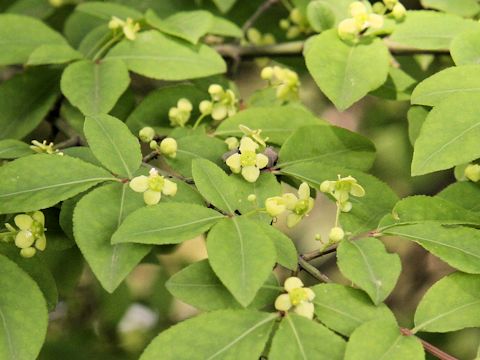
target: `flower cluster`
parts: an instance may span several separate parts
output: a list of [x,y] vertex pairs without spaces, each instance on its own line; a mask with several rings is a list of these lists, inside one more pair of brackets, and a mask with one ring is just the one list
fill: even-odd
[[203,100],[199,105],[199,109],[203,117],[204,116],[209,115],[216,121],[220,121],[237,113],[237,105],[238,101],[236,97],[234,92],[230,89],[224,90],[222,86],[218,84],[213,84],[209,86],[208,91],[211,97],[211,100]]
[[177,126],[184,127],[190,118],[193,108],[192,104],[187,98],[182,98],[178,100],[176,107],[171,107],[168,114],[171,126]]
[[373,11],[378,14],[382,15],[386,14],[387,15],[391,15],[395,20],[400,21],[405,17],[406,13],[406,9],[403,4],[402,4],[397,0],[383,0],[383,2],[378,2],[373,5]]
[[21,249],[19,254],[23,257],[28,258],[35,256],[37,250],[42,251],[46,249],[45,224],[45,219],[44,214],[40,211],[35,211],[35,212],[16,215],[14,218],[14,222],[19,230],[16,229],[11,225],[7,223],[6,226],[12,236],[14,236],[14,242],[17,247]]
[[265,202],[265,207],[266,211],[270,216],[275,217],[286,211],[290,212],[287,217],[287,226],[291,228],[298,224],[305,216],[308,216],[314,205],[314,199],[310,197],[310,188],[307,183],[303,182],[298,189],[298,197],[292,193],[286,193],[281,196],[278,196],[267,198]]
[[233,173],[241,173],[244,179],[252,183],[256,181],[260,174],[260,169],[265,168],[268,164],[269,160],[267,156],[261,153],[256,153],[260,146],[253,140],[249,136],[245,136],[240,140],[239,151],[231,155],[226,159],[226,163]]
[[276,66],[271,67],[266,67],[262,69],[261,74],[261,78],[268,81],[270,86],[276,87],[276,97],[283,101],[293,101],[298,100],[299,94],[300,83],[299,78],[297,73],[289,69]]
[[477,182],[480,181],[480,165],[478,164],[471,164],[467,165],[464,171],[464,174],[467,179],[473,182]]
[[341,21],[338,26],[338,34],[341,39],[345,40],[354,41],[358,40],[359,35],[370,28],[375,29],[383,28],[384,20],[383,16],[372,12],[370,10],[363,2],[356,1],[350,4],[349,9],[351,17]]
[[38,140],[33,140],[31,146],[30,144],[30,149],[38,153],[52,154],[61,155],[65,155],[57,149],[54,149],[54,143],[52,142],[51,141],[48,145],[46,140],[44,140],[41,144]]
[[287,293],[278,296],[275,302],[275,309],[279,311],[286,312],[292,309],[294,313],[309,319],[313,319],[314,313],[314,305],[312,302],[315,297],[315,293],[309,288],[305,288],[303,283],[298,277],[288,277],[284,283],[284,288]]
[[259,30],[253,27],[252,27],[247,30],[246,35],[246,43],[248,44],[252,44],[258,46],[265,46],[272,45],[276,43],[276,40],[273,34],[269,33],[262,34]]
[[340,212],[349,212],[352,208],[352,203],[349,201],[350,195],[357,197],[362,197],[366,194],[364,188],[358,183],[356,179],[351,176],[341,178],[339,174],[338,180],[334,181],[327,180],[321,183],[320,188],[321,192],[329,194],[335,198],[337,206],[337,213],[335,227],[332,228],[329,235],[329,244],[332,244],[342,240],[345,235],[344,231],[338,224]]
[[286,31],[286,38],[291,39],[295,38],[303,34],[307,35],[313,31],[307,19],[298,8],[293,8],[290,12],[288,19],[282,19],[279,24],[280,28]]
[[149,173],[149,177],[142,175],[134,178],[130,181],[129,185],[132,190],[136,192],[143,193],[144,202],[148,205],[153,205],[158,204],[161,199],[162,194],[169,196],[174,196],[177,191],[177,184],[167,179],[160,175],[156,169],[152,168]]
[[136,33],[140,31],[140,24],[132,19],[128,17],[125,21],[113,15],[110,21],[109,20],[108,27],[114,31],[121,28],[124,35],[127,39],[132,41],[136,39]]

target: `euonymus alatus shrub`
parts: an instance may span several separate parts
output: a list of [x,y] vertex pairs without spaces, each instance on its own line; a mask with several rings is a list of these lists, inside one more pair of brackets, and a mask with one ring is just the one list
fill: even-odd
[[[236,359],[415,360],[433,356],[442,359],[454,358],[425,341],[431,334],[480,327],[480,68],[480,4],[475,0],[422,0],[423,10],[411,10],[399,1],[304,0],[114,1],[0,1],[0,62],[3,80],[0,92],[0,360],[48,359],[48,350],[41,351],[47,333],[48,313],[52,321],[67,308],[72,311],[86,280],[80,274],[84,261],[114,304],[127,302],[125,279],[141,263],[159,264],[158,254],[175,251],[176,245],[202,235],[209,257],[161,279],[161,288],[150,290],[167,297],[167,292],[203,313],[162,330],[144,350],[139,359]],[[369,94],[381,99],[410,102],[408,135],[413,146],[412,177],[446,170],[457,178],[440,193],[399,198],[389,185],[370,174],[377,150],[369,138],[318,118],[299,101],[307,69],[321,92],[342,112]],[[449,272],[425,291],[411,319],[400,319],[385,302],[403,272],[400,256],[384,247],[385,237],[408,239],[448,265]],[[316,197],[321,193],[331,201],[335,212],[326,236],[315,235],[315,248],[300,254],[298,245],[280,229],[295,228],[307,218],[324,216]],[[230,76],[247,58],[255,58],[255,77],[264,84],[249,97],[242,97]],[[103,334],[95,324],[96,342],[122,343],[123,350],[139,349],[135,332],[119,341],[117,334]],[[314,258],[332,258],[346,281],[332,282]],[[77,345],[72,353],[82,353],[81,358],[96,358]],[[478,344],[465,343],[473,357]],[[100,313],[108,319],[115,305]],[[300,64],[283,55],[306,59]],[[156,310],[165,315],[167,301]],[[113,358],[129,358],[128,351]]]

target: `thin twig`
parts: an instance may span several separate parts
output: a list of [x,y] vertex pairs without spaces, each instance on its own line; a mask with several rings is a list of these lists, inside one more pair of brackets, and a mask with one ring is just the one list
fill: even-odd
[[330,283],[331,281],[328,276],[327,276],[318,270],[317,268],[310,264],[301,256],[299,256],[298,261],[299,266],[304,270],[315,278],[326,283]]
[[[280,57],[302,56],[305,41],[292,41],[273,45],[257,46],[251,45],[247,46],[243,46],[236,44],[224,44],[218,45],[214,48],[223,56],[235,59],[241,58],[245,59],[252,58],[273,56]],[[383,41],[388,47],[391,53],[395,55],[433,54],[449,54],[449,49],[439,49],[431,50],[419,49],[411,47],[401,46],[386,39]]]
[[159,156],[159,155],[158,151],[153,151],[143,157],[142,162],[147,163],[152,160]]
[[278,3],[279,0],[265,0],[265,2],[257,8],[257,9],[245,22],[242,27],[242,30],[244,34],[245,34],[248,29],[251,28],[261,15],[266,11],[273,5],[277,3]]
[[[417,337],[420,341],[425,351],[436,357],[441,360],[458,360],[457,358],[445,352],[426,341],[422,339]],[[410,330],[405,328],[401,328],[401,333],[406,336],[414,336],[414,335]]]

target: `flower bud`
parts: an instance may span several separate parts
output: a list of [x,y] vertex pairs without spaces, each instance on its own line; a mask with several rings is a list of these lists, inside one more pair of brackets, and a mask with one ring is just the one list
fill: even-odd
[[364,3],[363,3],[359,1],[354,1],[356,2],[351,3],[349,7],[349,10],[352,17],[362,16],[367,14],[367,9]]
[[247,199],[249,202],[253,202],[256,201],[257,198],[255,194],[249,194],[247,198]]
[[181,111],[187,112],[191,112],[193,109],[192,103],[187,99],[186,98],[182,98],[178,100],[177,104],[177,108]]
[[215,84],[213,84],[209,86],[208,91],[210,95],[215,96],[220,96],[224,91],[221,85]]
[[229,137],[224,141],[227,145],[229,150],[233,150],[238,148],[239,146],[239,142],[237,138],[233,137]]
[[21,249],[20,254],[22,257],[26,258],[30,258],[34,256],[36,252],[36,249],[32,247],[27,247],[29,248],[25,248]]
[[380,15],[384,15],[386,11],[386,8],[384,4],[380,2],[377,2],[373,4],[372,8],[373,12]]
[[297,26],[292,26],[287,30],[286,37],[288,39],[292,39],[298,37],[301,33],[301,31],[299,27]]
[[153,140],[151,141],[150,141],[149,145],[150,149],[154,150],[158,150],[158,145],[157,141]]
[[400,3],[398,3],[393,7],[392,12],[393,17],[397,20],[401,20],[405,17],[406,13],[406,8]]
[[339,242],[339,241],[343,240],[343,239],[345,235],[344,230],[340,227],[335,227],[331,229],[329,235],[329,240],[333,243]]
[[163,154],[175,159],[178,146],[176,140],[172,138],[168,137],[164,139],[163,139],[160,144],[160,152]]
[[208,115],[211,114],[213,106],[212,102],[207,100],[204,100],[200,102],[199,107],[200,113],[204,115]]
[[478,182],[480,179],[480,165],[478,164],[469,164],[465,169],[464,173],[466,178],[474,182]]
[[143,127],[139,132],[139,137],[142,142],[146,143],[150,143],[153,139],[155,135],[155,131],[153,128],[149,127]]
[[320,233],[316,233],[318,234],[315,234],[315,240],[320,241],[322,241],[322,238]]
[[256,44],[260,44],[262,39],[262,35],[256,28],[252,27],[248,29],[246,34],[247,38],[251,43]]
[[279,27],[284,30],[286,30],[290,27],[290,23],[288,19],[281,19],[279,23]]
[[57,8],[62,6],[63,4],[64,6],[64,1],[62,0],[49,0],[50,5],[53,7],[57,7]]
[[398,2],[398,0],[383,0],[384,3],[387,8],[391,10]]
[[273,69],[272,67],[264,67],[262,70],[260,75],[262,79],[267,80],[271,80],[274,74]]
[[384,24],[384,20],[383,16],[376,14],[369,14],[368,19],[371,28],[374,29],[378,29],[382,28]]

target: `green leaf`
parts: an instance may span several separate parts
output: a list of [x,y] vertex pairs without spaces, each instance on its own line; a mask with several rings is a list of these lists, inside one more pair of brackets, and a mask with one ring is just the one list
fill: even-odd
[[366,193],[364,197],[359,198],[351,196],[349,200],[353,205],[352,210],[347,213],[342,213],[340,217],[340,222],[345,230],[357,234],[375,229],[379,221],[385,214],[389,213],[398,200],[398,197],[388,185],[373,176],[354,170],[344,169],[336,166],[324,165],[320,163],[312,162],[294,165],[282,171],[282,174],[294,177],[299,180],[308,182],[310,185],[318,189],[321,183],[326,180],[336,180],[338,175],[344,177],[350,175],[356,178],[360,184],[364,187]]
[[120,97],[128,87],[130,80],[127,68],[123,62],[118,60],[114,61],[93,62],[89,60],[84,60],[73,63],[66,68],[62,76],[61,83],[61,88],[63,93],[71,103],[82,111],[86,115],[91,115],[103,113],[107,113],[113,108]]
[[457,93],[467,93],[478,96],[480,93],[480,86],[478,85],[480,80],[480,66],[476,65],[462,65],[464,66],[451,67],[441,71],[422,81],[413,91],[411,100],[413,104],[433,106],[440,105],[449,97]]
[[476,0],[457,0],[454,2],[447,0],[421,0],[422,7],[438,10],[449,13],[456,14],[460,16],[467,17],[472,17],[480,12],[480,6]]
[[480,64],[480,30],[475,30],[473,31],[469,31],[462,33],[456,37],[454,39],[451,44],[450,51],[452,57],[456,65]]
[[233,214],[236,209],[237,201],[235,195],[236,190],[230,178],[215,164],[205,159],[195,159],[192,163],[192,173],[195,184],[198,190],[205,198],[209,202],[218,208],[231,214]]
[[417,82],[414,78],[405,71],[399,68],[391,67],[386,81],[383,85],[371,93],[371,95],[374,95],[384,99],[402,101],[409,100],[412,92]]
[[217,52],[205,45],[194,46],[183,43],[170,38],[156,31],[151,30],[139,34],[135,41],[124,40],[114,47],[108,54],[104,61],[106,62],[119,59],[125,61],[129,70],[144,76],[161,80],[182,80],[209,76],[226,72],[226,66],[224,61]]
[[331,329],[343,335],[348,336],[359,326],[371,320],[389,318],[394,316],[384,304],[377,306],[373,305],[368,297],[363,291],[349,287],[337,284],[322,284],[311,287],[316,295],[314,299],[315,313],[319,320]]
[[284,169],[291,166],[310,162],[314,162],[334,165],[341,164],[346,167],[354,169],[367,170],[372,166],[375,156],[375,148],[372,142],[366,138],[360,135],[340,127],[321,125],[315,126],[305,126],[298,129],[287,139],[281,148],[279,154],[278,167]]
[[475,229],[460,226],[456,227],[446,227],[434,222],[426,222],[421,224],[405,225],[384,230],[384,234],[401,236],[414,241],[453,267],[464,272],[480,274],[480,231]]
[[111,245],[111,238],[122,222],[130,213],[144,206],[143,197],[129,189],[127,184],[120,184],[116,183],[100,187],[90,192],[80,200],[75,208],[73,220],[75,240],[96,277],[100,282],[104,289],[112,293],[130,272],[150,250],[150,246],[135,244],[125,244]]
[[19,0],[15,1],[2,2],[2,11],[10,13],[25,15],[31,16],[40,19],[45,19],[55,11],[55,9],[48,1],[42,0]]
[[465,209],[457,205],[439,197],[417,196],[412,196],[403,199],[397,203],[392,211],[393,216],[389,216],[383,219],[379,225],[380,231],[389,227],[428,221],[432,221],[446,225],[476,225],[480,226],[480,219],[477,213]]
[[207,92],[203,91],[195,86],[190,84],[179,84],[181,85],[168,86],[157,89],[149,93],[133,111],[129,116],[126,122],[132,132],[136,133],[144,127],[149,126],[159,130],[170,131],[170,123],[168,115],[169,109],[177,106],[177,101],[181,98],[186,98],[192,103],[193,109],[190,122],[194,122],[199,115],[198,109],[198,104],[209,96]]
[[276,260],[276,253],[275,248],[271,240],[254,221],[244,217],[234,217],[219,222],[210,230],[207,240],[207,248],[210,264],[215,273],[240,304],[245,307],[250,304],[259,290],[270,274]]
[[62,45],[66,44],[65,39],[58,33],[40,21],[29,16],[16,15],[10,14],[0,14],[0,37],[2,40],[2,50],[0,54],[0,65],[22,64],[26,63],[31,53],[39,46],[48,44],[53,45]]
[[345,240],[341,242],[337,249],[337,263],[340,270],[343,275],[368,293],[374,304],[378,305],[391,293],[395,286],[402,268],[399,256],[395,254],[388,253],[380,240],[373,238],[366,238],[354,241]]
[[248,108],[228,118],[220,124],[215,133],[216,135],[224,138],[230,136],[241,137],[245,134],[239,129],[239,125],[243,125],[253,129],[262,129],[262,137],[269,137],[268,142],[280,145],[290,136],[292,132],[303,126],[327,123],[316,117],[304,107],[296,105],[288,105],[286,106],[276,106],[256,108]]
[[346,43],[339,38],[336,29],[331,29],[310,39],[304,52],[307,68],[322,91],[334,104],[338,110],[343,111],[362,98],[369,92],[378,88],[386,81],[388,73],[390,56],[387,48],[380,39],[365,39],[354,45]]
[[29,145],[21,141],[12,139],[8,139],[4,140],[0,140],[0,159],[14,159],[25,156],[30,155],[34,153],[32,149],[30,149]]
[[[166,286],[173,296],[204,311],[210,311],[228,308],[243,308],[235,299],[220,281],[211,268],[207,260],[203,260],[190,265],[175,274],[167,281]],[[281,293],[282,288],[278,286],[278,281],[272,273],[260,289],[257,295],[248,308],[261,308],[273,304],[276,298]]]
[[210,12],[202,10],[183,12],[178,12],[164,19],[159,18],[152,10],[147,10],[145,17],[148,24],[166,34],[181,38],[191,43],[196,44],[198,43],[199,39],[207,33],[211,27],[213,22],[213,16]]
[[115,179],[105,170],[69,156],[39,154],[21,158],[0,167],[0,214],[19,212],[24,212],[47,208],[88,189],[98,183]]
[[226,144],[221,140],[205,135],[192,135],[179,138],[177,141],[177,154],[175,158],[167,158],[165,159],[169,166],[182,175],[188,178],[192,177],[192,164],[195,159],[206,159],[219,166],[225,167],[225,163],[222,159],[223,154],[228,151]]
[[297,252],[293,242],[290,238],[278,229],[273,226],[269,224],[259,222],[258,224],[262,229],[267,236],[269,236],[275,247],[277,256],[276,261],[277,263],[286,268],[292,270],[296,270],[298,266],[297,261]]
[[225,13],[229,11],[237,1],[238,0],[212,0],[213,2],[222,13]]
[[429,108],[421,106],[411,106],[407,114],[408,124],[409,124],[408,128],[408,132],[410,143],[414,145],[420,133],[422,127],[429,113]]
[[434,284],[427,292],[422,299],[417,308],[415,315],[415,327],[414,331],[439,332],[445,332],[454,331],[469,327],[480,327],[480,276],[467,274],[457,272],[445,277]]
[[321,32],[329,29],[334,27],[336,20],[336,16],[334,10],[328,2],[320,0],[316,0],[309,3],[307,9],[307,17],[308,21],[313,29],[317,32]]
[[377,359],[400,360],[424,360],[425,356],[422,345],[419,339],[413,336],[406,336],[401,333],[399,328],[393,319],[383,320],[373,320],[359,327],[353,332],[347,345],[345,356],[345,360],[366,360]]
[[139,360],[170,360],[187,359],[191,360],[220,359],[250,360],[259,358],[262,353],[267,342],[274,323],[278,315],[249,310],[221,310],[207,313],[185,321],[168,329],[155,338],[145,350]]
[[0,338],[4,339],[0,348],[0,358],[7,360],[32,359],[37,358],[44,341],[46,334],[48,322],[48,314],[46,304],[41,292],[35,282],[13,262],[0,254],[0,266],[2,273],[0,280],[0,317],[2,321],[2,325],[0,328]]
[[480,212],[480,204],[478,200],[478,196],[480,196],[480,188],[479,184],[468,182],[457,182],[450,185],[439,193],[437,196],[448,201],[466,209],[471,211]]
[[[204,207],[205,203],[204,199],[196,189],[192,186],[179,179],[171,178],[170,181],[177,183],[177,192],[174,197],[166,196],[162,198],[162,202],[186,203],[200,205]],[[147,175],[146,171],[144,175]]]
[[228,37],[241,38],[243,35],[242,29],[233,22],[221,17],[214,16],[210,27],[208,33],[221,36]]
[[473,30],[480,27],[477,23],[472,20],[463,19],[455,15],[429,11],[408,11],[405,20],[397,25],[389,40],[393,43],[397,45],[416,48],[426,50],[434,50],[449,49],[452,40],[461,33],[468,30]]
[[60,72],[56,69],[36,68],[24,72],[0,84],[0,139],[12,138],[21,139],[27,135],[38,126],[52,108],[60,93],[58,83]]
[[160,244],[176,244],[193,238],[204,233],[224,216],[216,211],[202,206],[184,203],[175,203],[160,203],[154,206],[143,207],[129,215],[112,237],[112,244],[127,243]]
[[478,116],[480,109],[480,94],[459,93],[449,97],[433,108],[427,117],[415,144],[411,170],[413,176],[421,175],[436,171],[450,168],[456,165],[467,163],[480,157],[480,148],[477,143],[480,136],[480,120]]
[[269,359],[274,360],[295,360],[302,359],[331,360],[343,360],[346,344],[342,338],[321,325],[304,317],[293,314],[288,314],[283,318],[273,339],[269,355]]
[[142,160],[142,155],[139,143],[137,139],[123,122],[109,115],[96,115],[85,118],[84,132],[91,149],[96,158],[107,168],[114,173],[124,177],[132,178],[134,172],[140,167]]
[[31,53],[26,64],[29,65],[59,64],[67,63],[76,60],[82,59],[83,55],[78,51],[72,48],[67,44],[46,44],[38,47]]

